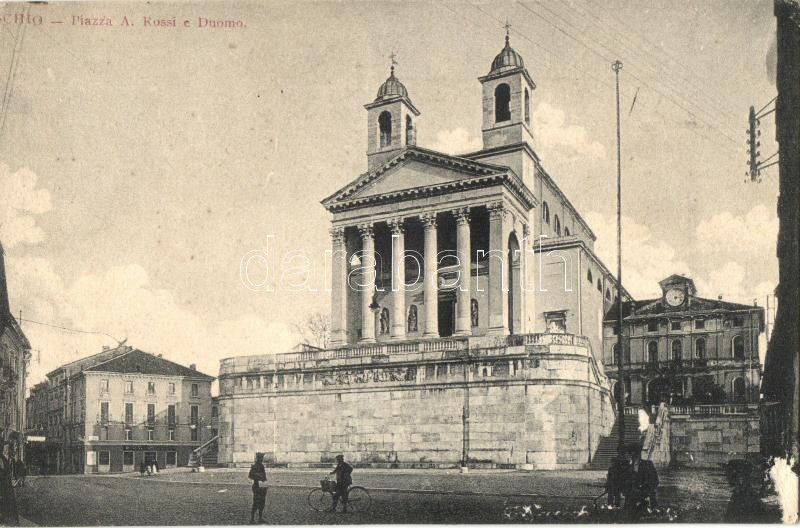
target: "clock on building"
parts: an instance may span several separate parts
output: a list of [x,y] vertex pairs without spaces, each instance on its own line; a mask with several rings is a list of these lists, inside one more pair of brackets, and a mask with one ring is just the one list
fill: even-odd
[[685,294],[683,290],[679,288],[672,288],[666,292],[665,297],[667,304],[673,307],[676,307],[684,303],[685,298]]

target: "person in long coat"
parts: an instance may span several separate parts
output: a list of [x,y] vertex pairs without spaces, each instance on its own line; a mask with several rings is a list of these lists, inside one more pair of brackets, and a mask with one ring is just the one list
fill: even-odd
[[251,467],[248,476],[249,479],[253,481],[252,487],[253,499],[250,518],[250,524],[255,524],[255,513],[258,512],[258,522],[263,524],[263,511],[265,507],[267,491],[266,483],[267,479],[265,466],[263,464],[263,453],[256,453],[255,462]]
[[340,497],[343,503],[343,512],[347,513],[347,508],[349,489],[352,483],[352,466],[344,461],[344,456],[340,454],[336,456],[337,465],[331,473],[336,476],[336,491],[333,497],[333,502],[330,511],[335,512]]

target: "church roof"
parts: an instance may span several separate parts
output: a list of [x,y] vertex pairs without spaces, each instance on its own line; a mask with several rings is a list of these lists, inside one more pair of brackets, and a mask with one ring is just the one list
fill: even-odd
[[396,97],[408,97],[408,93],[406,88],[400,80],[394,75],[394,66],[392,66],[389,78],[380,86],[376,97],[375,102],[382,101]]
[[518,68],[524,68],[524,61],[520,54],[513,49],[510,45],[509,36],[506,35],[504,48],[500,52],[494,59],[492,63],[489,75],[500,73]]
[[86,369],[84,371],[95,372],[108,372],[113,373],[176,376],[205,379],[211,381],[213,377],[165,359],[137,349],[133,349],[127,353]]
[[[443,194],[465,189],[495,185],[500,183],[506,186],[525,206],[532,208],[539,202],[512,169],[504,166],[475,161],[434,151],[416,146],[407,146],[387,162],[360,176],[350,183],[321,202],[326,209],[331,212],[418,197]],[[418,161],[432,165],[447,168],[462,174],[461,178],[432,184],[394,190],[386,193],[366,195],[361,194],[367,187],[376,182],[389,170],[411,161]]]

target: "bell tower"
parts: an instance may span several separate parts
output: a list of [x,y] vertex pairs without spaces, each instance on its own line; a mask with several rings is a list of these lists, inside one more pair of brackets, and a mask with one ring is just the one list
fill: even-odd
[[533,148],[531,105],[532,92],[537,87],[524,65],[523,59],[510,45],[509,26],[507,22],[506,29],[505,46],[493,60],[490,72],[485,76],[479,78],[483,92],[483,124],[482,128],[483,148],[488,149],[523,143],[527,143]]
[[365,106],[368,113],[367,129],[368,133],[367,144],[368,170],[372,169],[398,154],[402,148],[416,144],[417,125],[416,120],[420,113],[412,103],[405,87],[395,75],[395,57],[394,52],[391,57],[392,61],[390,75],[379,89],[375,100]]

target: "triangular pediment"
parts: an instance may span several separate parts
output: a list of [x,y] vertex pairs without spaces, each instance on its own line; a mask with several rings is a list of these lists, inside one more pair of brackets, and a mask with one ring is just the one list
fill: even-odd
[[380,176],[352,195],[348,198],[358,198],[392,193],[404,190],[445,184],[469,178],[473,175],[458,171],[448,167],[444,167],[415,159],[406,159],[384,172]]

